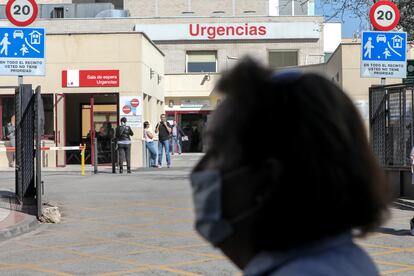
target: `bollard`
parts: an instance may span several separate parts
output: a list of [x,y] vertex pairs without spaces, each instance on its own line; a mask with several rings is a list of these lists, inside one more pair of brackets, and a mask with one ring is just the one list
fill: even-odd
[[111,155],[112,169],[112,173],[116,174],[116,168],[115,151],[115,140],[113,139],[111,139]]
[[95,138],[93,139],[94,153],[94,174],[97,174],[98,172],[98,151],[97,142],[97,138]]
[[82,145],[82,144],[80,145],[81,149],[81,175],[84,176],[85,174],[85,156],[86,144]]

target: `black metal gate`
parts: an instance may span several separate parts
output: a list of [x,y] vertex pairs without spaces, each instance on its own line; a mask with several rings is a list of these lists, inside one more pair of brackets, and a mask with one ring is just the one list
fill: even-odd
[[19,200],[22,202],[24,198],[31,198],[35,196],[34,171],[34,124],[34,99],[31,85],[21,85],[16,91],[15,109],[16,113],[16,194]]
[[33,93],[32,86],[28,84],[21,85],[16,89],[15,100],[16,124],[16,195],[21,205],[22,210],[33,213],[39,217],[41,214],[41,156],[40,140],[43,133],[44,117],[43,103],[40,92],[40,87],[36,88],[36,93]]
[[413,124],[414,120],[413,115],[413,96],[414,84],[409,84],[405,85],[397,85],[379,86],[370,88],[369,98],[370,106],[370,136],[372,148],[377,157],[380,164],[385,170],[392,183],[396,196],[414,196],[414,189],[411,184],[411,166],[410,153],[413,146]]

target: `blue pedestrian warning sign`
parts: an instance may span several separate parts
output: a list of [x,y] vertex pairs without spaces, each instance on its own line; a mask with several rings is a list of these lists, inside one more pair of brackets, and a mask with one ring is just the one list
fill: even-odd
[[407,34],[404,32],[363,32],[361,47],[362,48],[361,59],[361,77],[372,78],[406,78],[406,63],[407,41]]
[[0,75],[17,75],[28,76],[45,75],[45,28],[0,28]]

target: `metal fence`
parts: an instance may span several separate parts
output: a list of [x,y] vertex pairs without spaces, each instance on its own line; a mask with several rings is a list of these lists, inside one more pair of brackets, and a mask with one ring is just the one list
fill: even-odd
[[34,119],[34,109],[35,99],[33,96],[32,85],[21,85],[16,91],[15,109],[16,111],[16,128],[15,132],[16,136],[16,194],[20,202],[22,202],[24,198],[35,198],[35,190],[34,153],[34,134],[35,130]]
[[414,84],[407,85],[393,85],[374,87],[370,88],[369,98],[370,106],[370,135],[372,148],[378,159],[382,167],[411,167],[410,153],[413,146],[413,124],[414,120],[413,115],[413,96]]

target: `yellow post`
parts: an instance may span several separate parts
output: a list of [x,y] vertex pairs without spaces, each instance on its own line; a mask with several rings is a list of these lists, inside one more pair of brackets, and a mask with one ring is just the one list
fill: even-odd
[[85,154],[86,144],[82,145],[82,144],[80,145],[81,149],[81,175],[84,176],[85,174]]

